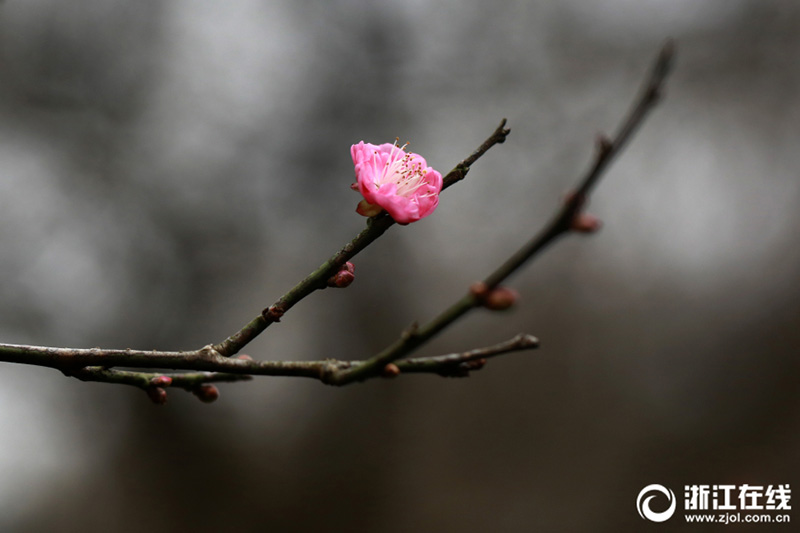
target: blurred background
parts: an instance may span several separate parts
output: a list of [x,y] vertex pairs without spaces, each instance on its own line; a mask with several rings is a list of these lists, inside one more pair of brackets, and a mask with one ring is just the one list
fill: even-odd
[[[0,365],[0,530],[6,532],[77,531],[625,531],[649,527],[636,513],[636,495],[655,482],[675,489],[681,509],[684,484],[796,484],[800,466],[800,316],[798,228],[800,224],[800,4],[790,0],[408,1],[251,1],[7,0],[0,10],[0,342],[77,347],[190,349],[225,339],[362,230],[348,147],[361,140],[380,144],[399,137],[444,173],[466,156],[507,116],[513,133],[476,163],[466,180],[446,192],[434,217],[390,231],[356,258],[356,282],[346,290],[326,290],[306,299],[244,351],[259,359],[363,358],[385,347],[413,320],[427,321],[520,246],[551,216],[559,199],[589,165],[596,133],[614,131],[667,37],[675,38],[679,56],[664,99],[601,183],[589,209],[606,223],[597,236],[567,238],[509,281],[522,299],[510,313],[475,312],[419,352],[426,356],[490,345],[526,331],[542,339],[541,350],[499,358],[465,380],[415,376],[335,388],[300,379],[268,378],[221,386],[221,400],[208,406],[182,391],[171,391],[167,407],[155,407],[139,389],[79,382],[53,370],[8,364]],[[709,530],[673,517],[669,531]]]

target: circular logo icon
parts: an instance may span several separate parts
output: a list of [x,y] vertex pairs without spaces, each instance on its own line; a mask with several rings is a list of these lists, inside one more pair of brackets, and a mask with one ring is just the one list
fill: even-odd
[[[652,484],[643,488],[640,492],[637,498],[637,510],[642,518],[654,522],[663,522],[669,519],[674,513],[676,506],[676,500],[673,491],[659,484]],[[657,493],[648,495],[648,493],[657,492],[666,496],[669,502],[669,508],[662,512],[655,512],[650,509],[650,503],[652,499],[658,497]]]

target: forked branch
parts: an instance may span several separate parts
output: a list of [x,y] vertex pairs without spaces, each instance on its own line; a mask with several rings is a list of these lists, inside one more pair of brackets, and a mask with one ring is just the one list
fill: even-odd
[[[342,385],[379,376],[390,377],[411,373],[428,373],[451,377],[464,376],[483,367],[488,358],[538,347],[538,339],[522,334],[496,345],[464,352],[429,357],[407,358],[410,354],[473,309],[480,307],[499,310],[514,303],[515,293],[500,284],[562,236],[574,232],[590,233],[599,228],[599,221],[584,211],[590,193],[612,160],[617,156],[658,101],[673,60],[673,47],[670,41],[661,50],[633,106],[612,138],[600,136],[592,164],[546,226],[482,281],[473,284],[463,296],[428,323],[406,329],[397,340],[371,358],[364,360],[325,359],[316,361],[257,361],[246,355],[236,356],[244,347],[299,302],[316,291],[329,286],[329,280],[344,268],[353,257],[371,244],[396,222],[385,212],[369,219],[365,229],[304,279],[235,333],[216,345],[209,345],[197,350],[176,352],[99,349],[80,349],[0,344],[0,361],[50,367],[81,380],[131,385],[144,389],[155,403],[165,403],[167,387],[187,389],[205,401],[213,401],[219,393],[212,383],[248,380],[253,375],[308,377],[333,385]],[[463,179],[477,160],[495,145],[504,142],[509,132],[504,118],[493,133],[468,157],[443,178],[443,190]],[[164,374],[163,370],[181,370]]]

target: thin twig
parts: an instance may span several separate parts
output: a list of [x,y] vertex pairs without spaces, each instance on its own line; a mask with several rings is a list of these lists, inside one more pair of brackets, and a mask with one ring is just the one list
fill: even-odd
[[[549,224],[483,281],[482,289],[484,293],[489,292],[561,236],[571,231],[573,223],[585,205],[589,193],[612,159],[616,156],[658,101],[664,81],[671,68],[674,52],[673,44],[668,41],[661,50],[642,89],[631,110],[625,118],[613,140],[602,138],[598,143],[594,161],[589,170],[580,181],[576,191],[564,203]],[[474,291],[470,291],[426,325],[408,329],[392,344],[362,365],[339,372],[331,378],[333,384],[341,385],[364,379],[381,372],[386,365],[398,360],[415,350],[474,308],[481,306],[481,298]]]
[[513,352],[534,349],[539,347],[539,340],[531,335],[520,334],[513,338],[491,347],[475,349],[467,352],[430,357],[410,358],[399,361],[395,364],[401,372],[406,373],[420,372],[425,373],[436,373],[440,375],[456,377],[464,377],[472,370],[478,370],[484,366],[486,359]]

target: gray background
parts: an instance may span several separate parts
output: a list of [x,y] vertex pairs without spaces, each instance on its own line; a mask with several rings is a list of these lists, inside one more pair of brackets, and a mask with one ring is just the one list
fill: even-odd
[[[521,294],[520,306],[508,314],[473,313],[420,352],[432,355],[487,345],[526,331],[542,338],[541,350],[498,359],[465,381],[418,375],[337,389],[301,379],[269,378],[221,387],[221,399],[209,406],[178,390],[158,409],[135,389],[72,381],[51,370],[6,364],[0,367],[0,527],[3,531],[605,531],[640,530],[634,499],[643,486],[657,482],[675,489],[681,508],[683,484],[792,484],[800,470],[797,205],[800,198],[800,3],[786,0],[627,0],[536,2],[176,1],[5,1],[0,13],[0,341],[58,346],[184,349],[219,341],[236,330],[361,230],[348,147],[359,140],[378,143],[400,137],[445,173],[507,117],[513,134],[476,164],[466,181],[447,191],[433,217],[391,231],[356,259],[356,282],[346,290],[327,290],[304,301],[245,351],[260,359],[364,358],[382,348],[413,320],[428,320],[518,247],[548,219],[560,197],[588,165],[596,132],[613,130],[631,101],[650,62],[667,36],[676,40],[680,55],[664,101],[603,181],[590,207],[606,224],[601,234],[564,241],[510,281]],[[700,531],[675,516],[669,530]]]

